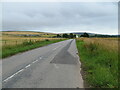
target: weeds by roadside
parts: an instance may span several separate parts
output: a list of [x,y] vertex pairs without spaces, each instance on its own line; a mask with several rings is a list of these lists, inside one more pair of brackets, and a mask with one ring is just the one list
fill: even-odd
[[77,40],[77,46],[79,53],[79,55],[81,59],[81,61],[83,65],[82,65],[83,67],[82,68],[86,74],[86,77],[85,78],[88,83],[93,87],[104,88],[117,88],[118,86],[118,51],[114,50],[109,50],[105,48],[103,47],[105,46],[100,46],[102,45],[94,42],[89,42],[91,43],[84,42],[84,40]]

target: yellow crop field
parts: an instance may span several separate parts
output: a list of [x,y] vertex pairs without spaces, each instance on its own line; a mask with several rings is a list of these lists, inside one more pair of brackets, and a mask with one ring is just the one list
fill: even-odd
[[101,45],[100,46],[105,48],[109,50],[118,50],[118,42],[120,39],[120,38],[79,38],[79,40],[82,40],[86,43],[93,43]]
[[80,59],[82,63],[83,66],[82,67],[85,75],[83,76],[91,88],[92,85],[92,87],[105,88],[117,88],[119,84],[118,83],[118,64],[119,66],[118,59],[118,43],[120,39],[118,38],[79,38],[77,41],[77,47],[79,52],[79,56],[81,57]]
[[[55,36],[56,34],[49,33],[35,32],[20,31],[16,32],[18,31],[14,32],[0,32],[1,36],[0,34],[1,41],[0,39],[0,46],[2,46],[2,47],[10,45],[11,46],[12,45],[16,45],[21,44],[25,41],[30,41],[30,40],[34,42],[36,41],[40,41],[48,39],[50,40],[61,39],[59,38],[49,38],[49,36]],[[42,33],[42,37],[33,37],[35,36],[28,37],[30,36],[26,37],[22,36],[16,36],[19,35],[23,35],[21,34],[30,35],[36,35],[40,34],[41,35]]]
[[53,36],[53,33],[49,33],[39,32],[25,31],[7,31],[3,32],[0,33],[4,34],[8,34],[6,35],[10,34],[14,35],[19,34],[52,34]]

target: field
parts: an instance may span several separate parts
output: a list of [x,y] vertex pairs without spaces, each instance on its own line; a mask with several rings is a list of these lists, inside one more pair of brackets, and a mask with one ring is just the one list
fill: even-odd
[[2,33],[2,35],[13,35],[11,36],[15,35],[13,36],[26,35],[38,35],[42,37],[48,37],[55,36],[57,34],[50,33],[40,32],[26,31],[5,31],[0,33]]
[[[11,45],[13,45],[22,44],[23,42],[31,40],[32,41],[41,41],[47,39],[51,40],[56,39],[60,39],[58,38],[50,38],[56,35],[54,34],[49,33],[35,32],[28,32],[22,31],[16,32],[18,31],[14,32],[0,32],[1,34],[0,38],[1,38],[0,42],[1,44],[0,45],[4,46],[8,45],[6,46]],[[24,36],[27,35],[29,36]],[[36,36],[39,35],[41,36]]]
[[28,32],[22,31],[24,32],[20,31],[19,32],[15,31],[17,32],[0,32],[1,34],[0,38],[1,38],[0,42],[0,46],[1,46],[0,50],[3,51],[0,56],[0,58],[4,58],[15,54],[21,52],[26,51],[30,49],[36,48],[42,46],[53,43],[64,40],[65,39],[59,38],[51,38],[57,34],[48,33],[36,32]]
[[77,46],[79,53],[81,63],[82,61],[82,65],[83,79],[84,77],[86,84],[87,82],[87,87],[91,87],[106,88],[117,88],[118,86],[118,40],[119,42],[118,38],[80,38],[78,39],[77,40]]
[[[120,39],[116,38],[78,38],[76,41],[78,50],[79,52],[80,60],[82,63],[82,72],[84,80],[88,87],[107,88],[117,88],[118,86],[118,42]],[[0,42],[0,46],[1,46],[0,50],[3,51],[0,56],[0,58],[3,58],[22,52],[35,48],[40,47],[46,45],[64,40],[66,39],[61,38],[52,38],[52,37],[57,35],[55,34],[49,33],[35,32],[0,32],[1,34],[0,38],[1,38]]]

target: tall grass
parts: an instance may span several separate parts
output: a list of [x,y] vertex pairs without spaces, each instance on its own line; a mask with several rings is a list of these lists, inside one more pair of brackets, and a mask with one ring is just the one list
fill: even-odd
[[[39,41],[43,41],[47,39],[52,40],[56,40],[61,39],[63,38],[50,38],[36,37],[24,37],[12,36],[4,35],[1,37],[0,38],[2,38],[0,42],[1,45],[3,46],[14,45],[22,44],[24,41],[29,41],[30,40],[34,42]],[[1,43],[2,43],[3,44],[1,44]]]
[[65,40],[63,39],[53,40],[49,40],[47,39],[43,41],[38,41],[34,42],[30,40],[31,41],[24,41],[22,44],[14,45],[15,46],[11,45],[13,46],[9,45],[2,47],[2,55],[0,55],[1,57],[0,58],[3,58],[13,55],[17,53],[22,52],[35,48],[50,44],[54,43]]
[[[105,45],[110,44],[105,42],[104,43],[100,41],[100,43],[98,39],[93,40],[89,39],[89,40],[84,39],[82,40],[77,40],[77,46],[79,53],[79,55],[81,59],[82,64],[82,68],[86,75],[85,76],[86,81],[92,86],[94,87],[107,88],[117,88],[118,86],[118,52],[115,48],[115,47],[110,49],[110,48]],[[112,45],[111,47],[113,47]]]

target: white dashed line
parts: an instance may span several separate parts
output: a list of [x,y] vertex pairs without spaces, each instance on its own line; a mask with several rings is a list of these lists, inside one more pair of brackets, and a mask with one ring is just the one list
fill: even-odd
[[42,59],[42,57],[39,57],[39,59]]
[[[2,81],[5,82],[6,82],[12,78],[16,75],[23,71],[29,67],[34,63],[38,61],[39,60],[36,60],[32,62],[33,63],[26,66],[25,67],[25,68],[20,70],[14,74]],[[41,59],[42,59],[42,57],[38,58]]]
[[60,68],[55,64],[54,63],[55,68],[59,69],[57,68]]
[[54,50],[58,49],[56,48],[52,49]]
[[15,74],[17,74],[23,71],[25,69],[22,69],[20,70]]
[[38,61],[38,60],[33,61],[35,62],[31,62],[34,63]]
[[54,50],[55,50],[61,46],[59,46],[53,49]]
[[26,68],[27,68],[31,66],[31,64],[30,64],[25,67]]
[[25,69],[22,69],[20,70],[6,79],[2,82],[7,82],[8,80],[12,78],[16,75],[23,71]]

